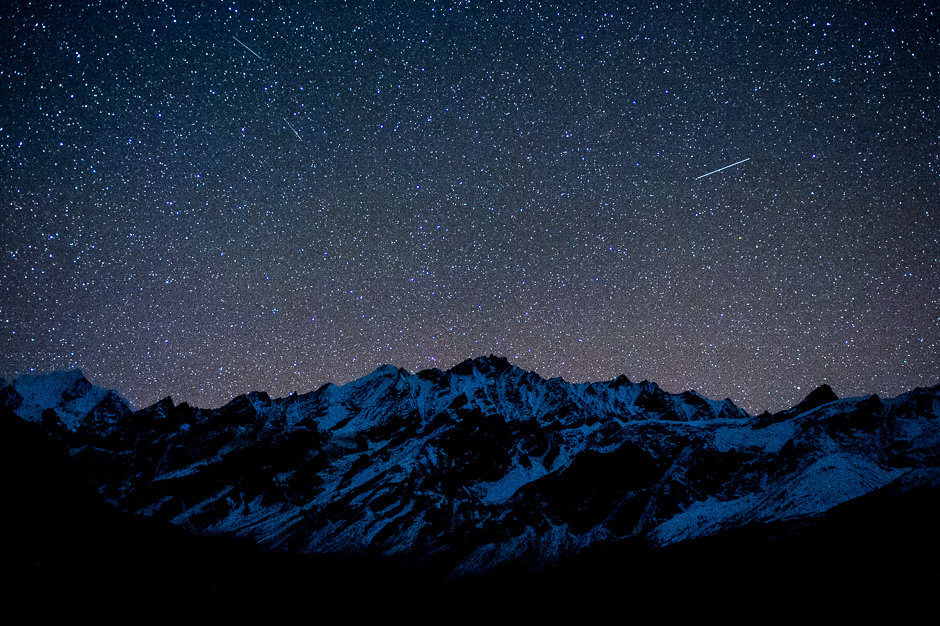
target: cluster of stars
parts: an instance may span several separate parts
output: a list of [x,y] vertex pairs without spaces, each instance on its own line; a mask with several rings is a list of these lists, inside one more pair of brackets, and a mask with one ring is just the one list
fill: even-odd
[[304,3],[269,11],[238,2],[23,4],[0,9],[0,32],[5,52],[0,81],[0,376],[78,367],[97,384],[116,389],[140,407],[167,395],[209,408],[254,388],[280,395],[355,379],[385,362],[417,371],[493,352],[539,374],[579,381],[627,377],[734,401],[750,412],[786,409],[823,382],[842,395],[895,395],[915,386],[936,384],[940,369],[940,17],[927,1],[851,10],[747,2],[719,9],[710,2],[625,7],[615,3],[428,1],[395,5]]

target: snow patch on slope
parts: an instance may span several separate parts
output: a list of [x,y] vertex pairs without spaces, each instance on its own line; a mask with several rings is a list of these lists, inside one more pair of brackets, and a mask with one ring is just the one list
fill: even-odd
[[508,500],[523,486],[544,476],[548,473],[541,463],[533,463],[527,468],[520,464],[518,456],[514,456],[511,467],[499,480],[488,482],[477,483],[474,487],[474,491],[483,503],[488,505],[499,504]]
[[749,522],[767,522],[819,515],[841,503],[866,494],[885,485],[906,473],[907,469],[885,469],[871,459],[857,455],[839,452],[820,457],[801,471],[787,475],[780,481],[767,484],[762,493],[752,493],[736,499],[720,500],[711,496],[691,504],[685,510],[664,522],[651,531],[650,536],[654,544],[665,545],[692,538],[713,534],[726,527],[739,526]]
[[785,443],[795,437],[799,431],[798,427],[794,420],[789,420],[778,423],[772,424],[762,428],[755,428],[751,422],[739,423],[719,426],[715,432],[714,444],[719,451],[724,452],[739,449],[760,449],[767,453],[778,454]]
[[108,394],[106,390],[91,385],[84,377],[81,371],[77,370],[55,372],[50,374],[24,375],[16,379],[13,384],[16,391],[24,398],[16,413],[25,420],[37,422],[41,420],[43,409],[53,408],[61,420],[70,430],[75,431],[84,418]]

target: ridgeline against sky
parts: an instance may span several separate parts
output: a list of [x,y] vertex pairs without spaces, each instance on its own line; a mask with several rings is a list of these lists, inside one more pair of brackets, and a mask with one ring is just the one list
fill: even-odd
[[387,362],[413,371],[494,352],[521,367],[572,381],[647,378],[674,392],[692,388],[711,398],[729,397],[752,413],[789,407],[823,382],[845,396],[875,393],[887,396],[937,381],[940,328],[940,151],[938,147],[940,17],[923,1],[864,8],[703,3],[625,8],[616,2],[553,3],[427,2],[392,4],[294,3],[275,12],[241,3],[14,4],[0,9],[0,177],[0,376],[81,367],[95,383],[118,389],[140,407],[167,395],[203,406],[221,406],[234,394],[262,388],[276,395],[352,380]]

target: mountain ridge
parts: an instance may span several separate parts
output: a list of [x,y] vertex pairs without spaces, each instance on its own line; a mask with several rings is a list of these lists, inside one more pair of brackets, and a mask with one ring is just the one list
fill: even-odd
[[729,401],[713,401],[691,391],[671,395],[649,381],[633,383],[623,375],[611,381],[573,384],[524,371],[498,356],[467,360],[446,371],[431,369],[415,373],[385,365],[359,380],[275,399],[262,392],[246,393],[215,409],[202,409],[167,398],[135,412],[117,394],[93,387],[79,374],[0,385],[0,404],[36,424],[64,447],[103,497],[121,510],[174,524],[196,535],[248,541],[276,554],[359,555],[387,560],[421,576],[457,580],[509,570],[548,571],[631,544],[658,550],[779,527],[813,527],[848,502],[879,502],[874,495],[891,486],[897,494],[935,493],[940,456],[940,386],[917,388],[895,398],[840,398],[823,385],[790,410],[752,417]]

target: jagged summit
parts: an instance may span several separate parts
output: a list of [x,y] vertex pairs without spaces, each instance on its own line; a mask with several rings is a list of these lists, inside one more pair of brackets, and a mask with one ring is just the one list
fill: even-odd
[[815,389],[807,395],[805,399],[795,406],[793,410],[799,412],[803,412],[823,405],[839,399],[832,389],[828,384],[823,384]]
[[515,368],[510,363],[506,357],[500,357],[492,355],[478,357],[474,359],[467,359],[451,368],[449,372],[456,375],[469,375],[475,372],[483,374],[496,374]]

